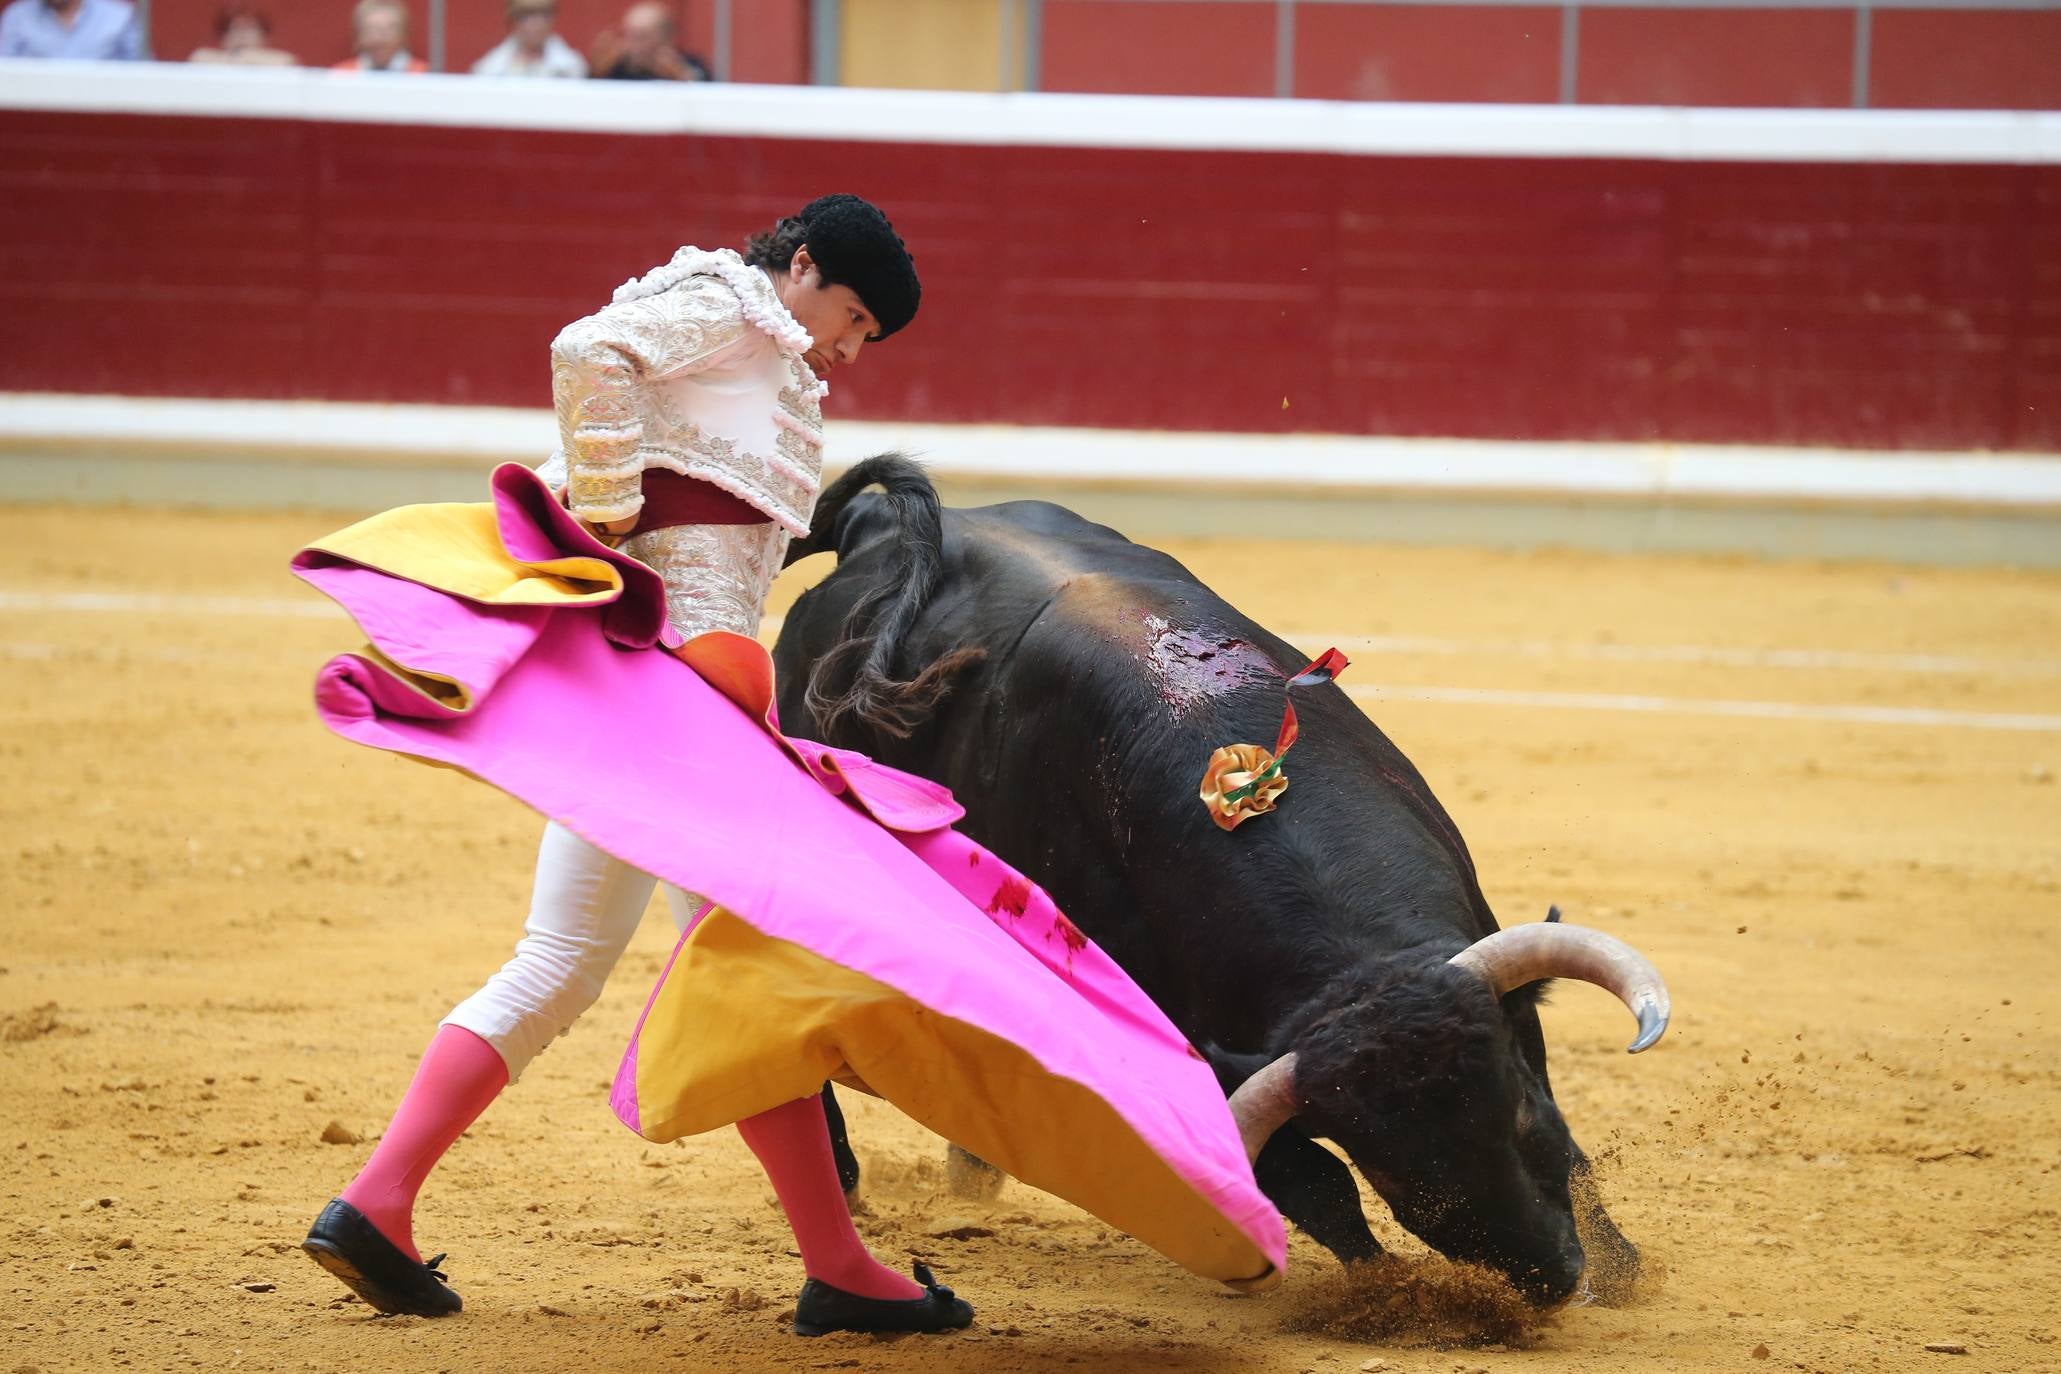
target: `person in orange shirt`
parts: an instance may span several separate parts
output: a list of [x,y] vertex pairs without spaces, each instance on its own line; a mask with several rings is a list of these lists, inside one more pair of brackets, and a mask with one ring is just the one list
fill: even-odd
[[352,15],[354,57],[334,66],[332,70],[343,72],[425,73],[428,69],[426,63],[410,54],[406,47],[409,16],[404,0],[358,0]]

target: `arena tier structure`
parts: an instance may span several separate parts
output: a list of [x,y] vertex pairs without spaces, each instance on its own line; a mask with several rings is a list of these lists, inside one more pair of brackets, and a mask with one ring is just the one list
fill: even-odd
[[320,72],[0,63],[0,202],[6,205],[8,336],[0,354],[0,458],[90,444],[270,455],[286,450],[540,458],[552,445],[545,346],[557,330],[683,242],[730,244],[833,183],[886,205],[915,250],[926,288],[922,321],[835,385],[833,443],[847,457],[896,444],[933,453],[946,474],[993,482],[1291,488],[1920,505],[2053,512],[2061,503],[2061,257],[2061,115],[2038,113],[1712,110],[895,92],[796,87],[501,82],[442,76],[370,82]]
[[[2061,10],[2042,0],[1496,0],[772,0],[661,0],[674,13],[680,43],[726,81],[934,89],[1339,99],[1767,107],[2050,109],[2061,105]],[[504,0],[403,0],[411,14],[410,46],[432,71],[463,71],[506,34]],[[274,43],[323,68],[352,56],[346,4],[270,5]],[[171,61],[214,42],[221,0],[149,0],[141,5],[152,52]],[[627,0],[557,0],[556,30],[582,52],[621,20]]]

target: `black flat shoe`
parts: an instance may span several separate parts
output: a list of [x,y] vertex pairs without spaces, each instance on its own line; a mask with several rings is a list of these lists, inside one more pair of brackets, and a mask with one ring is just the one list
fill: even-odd
[[817,1336],[840,1330],[875,1333],[902,1332],[935,1332],[961,1329],[972,1323],[974,1312],[970,1304],[956,1297],[951,1289],[937,1284],[926,1266],[917,1262],[913,1267],[914,1278],[927,1289],[922,1298],[903,1300],[873,1299],[853,1294],[812,1278],[805,1282],[798,1299],[794,1324],[796,1335]]
[[357,1208],[339,1198],[331,1201],[317,1218],[301,1247],[320,1266],[348,1286],[361,1300],[382,1313],[441,1317],[461,1310],[462,1298],[448,1287],[449,1278],[436,1267],[445,1259],[441,1253],[424,1264],[411,1259],[383,1235]]

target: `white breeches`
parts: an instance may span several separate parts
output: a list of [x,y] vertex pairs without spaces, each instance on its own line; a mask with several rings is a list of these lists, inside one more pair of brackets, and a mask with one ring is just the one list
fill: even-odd
[[[538,854],[531,910],[513,956],[481,989],[455,1007],[441,1024],[458,1026],[483,1038],[502,1055],[512,1083],[552,1039],[564,1033],[597,998],[639,923],[658,880],[607,854],[553,821],[544,831]],[[677,928],[684,930],[704,901],[667,884],[665,897]]]

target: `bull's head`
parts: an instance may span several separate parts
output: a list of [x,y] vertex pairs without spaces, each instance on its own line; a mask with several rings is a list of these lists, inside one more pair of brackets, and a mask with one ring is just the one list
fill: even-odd
[[1527,990],[1545,978],[1564,977],[1596,983],[1616,993],[1640,1020],[1632,1053],[1651,1047],[1667,1027],[1670,999],[1657,970],[1631,947],[1601,931],[1540,923],[1498,932],[1449,958],[1404,953],[1367,961],[1347,971],[1313,1001],[1288,1051],[1256,1072],[1233,1094],[1231,1106],[1250,1158],[1288,1121],[1338,1144],[1407,1228],[1440,1252],[1500,1270],[1537,1303],[1558,1302],[1578,1288],[1584,1264],[1569,1187],[1578,1152],[1541,1074],[1533,1071],[1519,1044],[1519,1017],[1530,1013]]

